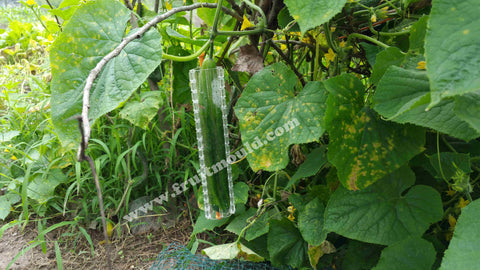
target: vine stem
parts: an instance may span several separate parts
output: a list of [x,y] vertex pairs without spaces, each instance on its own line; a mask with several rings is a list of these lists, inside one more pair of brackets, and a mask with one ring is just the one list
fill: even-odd
[[389,48],[390,46],[380,41],[368,36],[358,33],[352,33],[348,35],[347,42],[350,42],[350,39],[353,38],[358,38],[366,40],[376,44],[384,48]]

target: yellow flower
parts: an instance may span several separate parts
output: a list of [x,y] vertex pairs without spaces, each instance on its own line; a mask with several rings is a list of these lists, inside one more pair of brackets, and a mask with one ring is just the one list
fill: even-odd
[[426,68],[426,63],[425,61],[421,61],[417,63],[417,67],[415,68],[425,70]]
[[168,2],[167,3],[166,1],[165,6],[167,10],[171,10],[172,8],[172,4]]
[[468,200],[464,200],[463,197],[461,197],[458,203],[458,207],[461,209],[468,205],[470,201]]
[[376,14],[372,14],[371,18],[371,22],[376,22],[377,20]]
[[31,6],[35,4],[35,0],[27,0],[26,4]]
[[290,213],[288,217],[287,218],[292,221],[294,221],[295,218],[294,215],[293,215],[296,209],[291,205],[287,208],[288,213],[289,212]]
[[51,42],[51,40],[52,42],[54,38],[53,37],[50,33],[47,38],[47,40]]
[[12,155],[11,159],[15,161],[17,160],[17,157],[13,155]]
[[448,222],[450,226],[451,229],[453,230],[456,224],[457,220],[451,215],[449,215],[448,218]]
[[450,188],[450,186],[449,186],[447,191],[446,192],[447,195],[451,197],[455,194],[455,191]]
[[346,42],[342,40],[339,45],[342,49],[343,48],[346,46]]
[[334,61],[336,55],[335,54],[331,48],[329,48],[327,54],[326,52],[325,56],[327,63],[327,68],[329,64],[329,63]]
[[248,19],[244,14],[243,16],[243,21],[241,26],[241,30],[244,30],[251,27],[255,27],[254,26]]

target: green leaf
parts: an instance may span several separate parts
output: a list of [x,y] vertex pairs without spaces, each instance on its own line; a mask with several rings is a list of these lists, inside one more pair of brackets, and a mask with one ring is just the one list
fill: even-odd
[[430,17],[426,16],[422,16],[417,22],[413,24],[410,30],[409,41],[409,50],[418,53],[423,54],[424,52],[424,47],[426,31],[428,19]]
[[270,226],[270,230],[268,234],[268,241],[267,246],[270,256],[271,263],[275,266],[289,265],[296,268],[298,267],[305,266],[309,260],[307,256],[308,244],[303,239],[298,229],[294,226],[292,222],[285,218],[281,220],[272,220]]
[[[415,181],[415,174],[407,167],[402,167],[364,190],[356,191],[349,191],[341,187],[332,195],[325,211],[325,230],[334,232],[349,238],[370,243],[389,245],[410,236],[420,237],[431,224],[441,219],[443,214],[442,202],[439,193],[431,187],[419,185],[411,187]],[[411,188],[403,195],[407,188]]]
[[139,101],[135,100],[133,101],[129,101],[119,113],[120,117],[129,121],[133,124],[143,129],[147,128],[150,122],[157,113],[159,108],[163,105],[163,100],[160,91],[151,91],[142,93],[140,97],[142,99]]
[[443,0],[435,0],[432,5],[425,41],[425,50],[426,66],[431,85],[432,98],[430,107],[440,102],[443,98],[460,95],[480,89],[480,40],[480,6],[476,0],[457,1]]
[[[81,114],[83,90],[87,76],[100,60],[120,44],[125,36],[125,32],[130,16],[130,11],[120,2],[112,0],[97,0],[88,2],[78,8],[59,36],[53,44],[50,51],[50,60],[52,72],[52,95],[51,99],[52,113],[52,121],[63,146],[68,149],[75,147],[79,140],[78,122],[66,120],[73,116]],[[121,51],[119,55],[106,64],[93,86],[90,96],[90,106],[89,117],[92,123],[101,116],[116,108],[128,98],[145,80],[148,76],[159,64],[161,60],[161,35],[153,28],[138,39],[131,42]],[[131,30],[127,35],[135,35],[135,30]]]
[[306,156],[306,160],[300,165],[298,169],[289,181],[285,189],[287,189],[298,182],[300,179],[312,176],[318,173],[322,167],[327,161],[326,156],[326,147],[322,146],[313,150],[313,151]]
[[379,245],[371,244],[349,239],[347,249],[343,262],[342,260],[342,270],[359,270],[372,269],[377,263],[379,259],[381,251],[383,247]]
[[304,240],[308,242],[309,244],[314,246],[318,246],[326,239],[327,233],[323,230],[324,216],[324,206],[318,198],[315,198],[306,205],[298,215],[298,227],[302,235]]
[[235,204],[246,204],[248,200],[248,194],[249,188],[247,184],[243,182],[236,182],[234,186],[234,196]]
[[477,132],[477,138],[480,131],[480,90],[475,92],[468,93],[461,96],[457,96],[455,99],[455,108],[454,110],[457,116],[471,125]]
[[[449,152],[440,153],[440,161],[443,174],[448,181],[456,174],[457,170],[461,170],[465,173],[469,173],[473,170],[471,170],[470,158],[469,154],[465,154]],[[429,157],[430,163],[434,169],[437,174],[435,177],[442,178],[442,174],[440,171],[439,162],[437,153],[436,153]]]
[[205,212],[200,210],[199,215],[197,220],[195,223],[192,234],[193,235],[209,230],[213,230],[214,228],[219,227],[225,224],[230,219],[228,218],[224,218],[219,220],[215,220],[207,219],[205,216]]
[[455,115],[454,110],[454,100],[446,100],[441,102],[427,112],[426,109],[430,101],[429,83],[426,74],[422,71],[408,70],[393,66],[388,69],[383,77],[378,84],[373,101],[375,110],[389,120],[399,123],[409,123],[437,130],[441,132],[467,141],[480,136],[480,133],[471,128],[469,124]]
[[11,210],[11,205],[6,196],[0,196],[0,219],[3,220],[8,216]]
[[301,29],[302,35],[308,30],[315,27],[323,24],[327,22],[334,16],[340,12],[347,1],[345,0],[305,0],[301,1],[293,0],[285,0],[285,4],[286,4],[292,16],[298,23]]
[[480,263],[480,215],[480,200],[477,199],[462,209],[462,212],[456,224],[453,236],[448,248],[445,253],[440,269],[443,270],[454,270],[458,269],[467,270],[477,270]]
[[325,116],[325,123],[330,136],[329,150],[327,154],[329,160],[337,169],[338,178],[344,187],[353,190],[363,189],[383,177],[394,171],[423,150],[423,146],[425,142],[425,130],[414,126],[398,124],[381,120],[373,110],[363,106],[363,95],[364,87],[358,78],[350,74],[344,74],[325,81],[325,86],[330,93],[327,102],[327,110]]
[[380,260],[374,270],[420,270],[431,269],[436,257],[435,249],[431,243],[421,238],[410,237],[393,244],[384,249],[380,258]]
[[300,93],[296,92],[297,79],[293,71],[282,63],[276,63],[261,70],[251,78],[236,105],[235,110],[237,117],[239,118],[243,144],[248,152],[247,158],[253,171],[257,171],[261,169],[269,171],[276,171],[285,168],[288,163],[288,147],[292,144],[306,143],[317,140],[323,133],[323,118],[325,107],[326,94],[322,82],[309,82]]
[[402,53],[401,50],[396,47],[389,47],[383,51],[379,52],[376,57],[375,63],[370,79],[373,84],[377,84],[380,80],[386,71],[390,66],[399,66],[406,60],[405,54]]
[[[269,222],[271,217],[275,215],[276,211],[272,209],[267,211],[260,216],[250,228],[246,230],[246,232],[244,236],[247,241],[250,241],[259,237],[265,234],[269,231]],[[249,208],[247,211],[234,218],[225,229],[238,235],[239,235],[242,229],[248,224],[247,220],[254,216],[258,210],[255,208]]]
[[68,181],[68,179],[63,172],[59,169],[51,169],[47,175],[46,173],[46,179],[39,174],[35,175],[35,178],[28,185],[27,193],[30,198],[37,200],[37,202],[41,204],[45,204],[48,200],[54,196],[54,191],[57,186]]
[[233,242],[228,244],[216,245],[202,250],[202,254],[207,255],[210,259],[217,260],[226,260],[241,259],[254,262],[260,262],[264,261],[264,258],[260,256],[247,247],[240,243]]
[[20,135],[20,132],[16,130],[11,130],[13,131],[8,131],[1,133],[0,134],[0,142],[6,142],[10,141],[17,136]]
[[[190,103],[191,101],[191,91],[189,83],[189,70],[193,69],[198,66],[198,60],[194,58],[194,60],[186,62],[181,62],[173,61],[172,65],[173,71],[173,83],[172,87],[173,91],[173,99],[177,104]],[[192,53],[179,47],[168,47],[168,53],[179,56],[184,56],[189,55]]]

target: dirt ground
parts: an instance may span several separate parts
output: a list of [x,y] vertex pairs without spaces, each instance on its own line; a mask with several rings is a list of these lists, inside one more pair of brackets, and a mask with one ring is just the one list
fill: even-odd
[[[165,230],[161,229],[157,231],[141,235],[127,235],[119,239],[113,239],[110,246],[111,251],[110,254],[112,261],[112,268],[116,270],[131,269],[149,269],[162,249],[173,242],[178,242],[184,245],[187,244],[192,230],[192,226],[188,220],[184,220],[177,223],[174,227]],[[60,243],[64,269],[107,269],[106,248],[102,243],[103,237],[100,231],[96,230],[88,230],[94,245],[94,257],[91,253],[90,246],[84,237],[80,237],[74,248],[73,241]],[[63,233],[60,229],[46,235],[47,245],[47,250],[46,254],[43,253],[40,246],[31,249],[16,260],[9,269],[19,270],[20,269],[57,269],[57,265],[55,253],[54,242]],[[30,241],[34,240],[38,234],[34,225],[32,224],[26,227],[22,233],[19,228],[15,227],[6,230],[0,240],[0,269],[3,270],[20,251],[28,246]]]

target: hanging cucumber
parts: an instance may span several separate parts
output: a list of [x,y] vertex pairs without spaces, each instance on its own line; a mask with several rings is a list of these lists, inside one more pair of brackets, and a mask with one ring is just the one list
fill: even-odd
[[204,196],[205,213],[207,218],[215,218],[219,219],[229,215],[234,212],[233,191],[231,176],[231,168],[227,161],[227,157],[229,153],[227,124],[226,117],[225,92],[224,87],[223,72],[223,68],[217,68],[214,59],[205,59],[200,69],[195,69],[190,71],[190,78],[192,86],[192,96],[195,118],[200,161],[201,173]]

